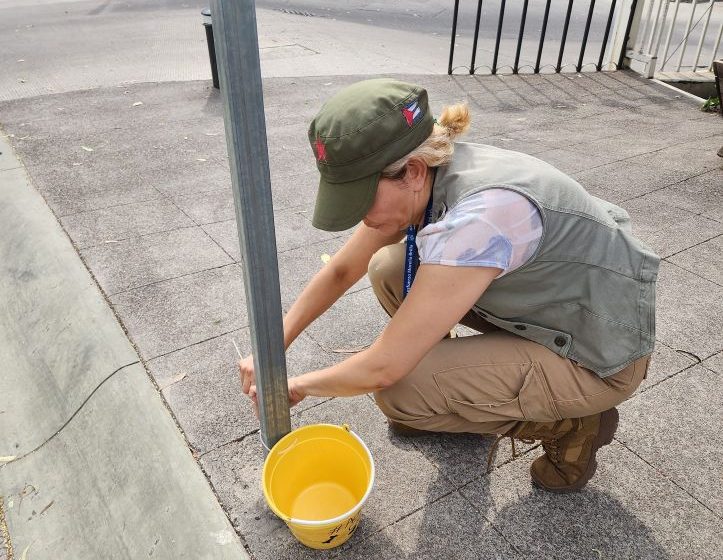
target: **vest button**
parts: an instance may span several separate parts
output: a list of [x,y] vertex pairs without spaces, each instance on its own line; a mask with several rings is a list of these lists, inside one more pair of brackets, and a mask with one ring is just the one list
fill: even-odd
[[557,336],[554,340],[555,345],[559,347],[561,347],[565,346],[566,342],[566,339],[562,336]]
[[519,324],[514,326],[514,328],[518,330],[526,330],[527,327],[526,326],[522,324]]

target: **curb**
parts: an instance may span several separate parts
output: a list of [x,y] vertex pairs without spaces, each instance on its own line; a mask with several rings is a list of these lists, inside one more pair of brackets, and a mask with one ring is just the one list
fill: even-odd
[[131,344],[72,245],[40,194],[35,190],[4,136],[0,136],[0,340],[0,423],[0,500],[4,514],[0,537],[0,558],[10,560],[22,553],[33,559],[84,558],[247,559],[247,554]]

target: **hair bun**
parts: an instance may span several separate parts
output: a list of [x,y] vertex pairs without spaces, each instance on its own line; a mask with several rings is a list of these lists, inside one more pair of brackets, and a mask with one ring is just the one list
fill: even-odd
[[469,110],[466,102],[445,107],[438,119],[438,124],[447,129],[449,136],[453,139],[461,135],[468,130],[471,120]]

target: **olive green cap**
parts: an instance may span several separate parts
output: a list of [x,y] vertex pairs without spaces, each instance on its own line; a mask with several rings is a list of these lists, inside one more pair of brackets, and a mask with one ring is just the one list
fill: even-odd
[[432,132],[434,119],[429,109],[427,92],[422,87],[391,79],[382,78],[358,82],[342,90],[327,101],[311,123],[308,131],[309,139],[320,173],[320,181],[313,218],[313,226],[328,231],[339,231],[351,228],[361,221],[373,204],[381,171],[388,165],[408,154],[426,140]]

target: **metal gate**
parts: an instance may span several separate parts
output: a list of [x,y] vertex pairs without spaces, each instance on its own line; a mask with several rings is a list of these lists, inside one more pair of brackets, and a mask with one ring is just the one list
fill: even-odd
[[[572,66],[577,73],[593,64],[596,71],[621,68],[632,21],[638,2],[634,0],[630,3],[630,8],[626,10],[623,2],[612,0],[604,18],[598,17],[594,25],[599,29],[604,22],[604,31],[599,50],[590,48],[589,38],[596,6],[596,0],[583,0],[574,5],[574,0],[568,0],[567,5],[555,5],[551,14],[552,0],[546,0],[535,51],[531,52],[529,44],[525,53],[535,55],[535,64],[519,64],[523,50],[523,42],[529,32],[528,12],[529,0],[522,0],[520,19],[514,18],[508,13],[511,4],[514,8],[520,5],[507,0],[500,0],[499,8],[487,18],[496,28],[491,64],[477,66],[478,47],[484,2],[490,4],[493,0],[478,0],[470,61],[469,66],[454,67],[454,58],[458,26],[459,0],[455,0],[449,54],[448,74],[452,74],[456,68],[467,68],[470,74],[475,74],[480,68],[488,68],[492,75],[505,68],[510,68],[514,75],[529,67],[534,74],[549,67],[559,73]],[[511,64],[500,65],[501,45],[505,22],[510,28],[510,19],[517,36],[514,58]],[[574,7],[586,10],[585,26],[579,46],[573,50],[568,46],[571,18]],[[621,48],[612,50],[619,53],[615,60],[603,61],[608,47],[613,20],[617,16],[616,29],[624,32]],[[561,35],[555,37],[547,31],[551,16],[564,19]],[[547,55],[554,54],[556,59],[555,64],[541,64],[544,50]],[[567,53],[570,57],[571,49],[576,59],[574,63],[563,64],[563,58]],[[549,44],[559,39],[559,46],[555,46],[552,52]],[[585,62],[585,55],[593,58]]]

